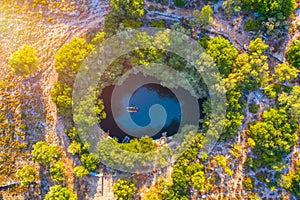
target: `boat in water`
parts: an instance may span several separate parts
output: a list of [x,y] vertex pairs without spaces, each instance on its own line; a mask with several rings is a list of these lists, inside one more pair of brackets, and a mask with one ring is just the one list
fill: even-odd
[[138,110],[138,108],[136,107],[127,107],[127,111],[131,113],[137,112]]

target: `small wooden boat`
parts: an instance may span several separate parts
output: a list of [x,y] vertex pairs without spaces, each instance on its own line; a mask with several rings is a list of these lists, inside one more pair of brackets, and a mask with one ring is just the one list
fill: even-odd
[[138,110],[138,108],[136,107],[127,107],[127,111],[130,112],[137,112]]

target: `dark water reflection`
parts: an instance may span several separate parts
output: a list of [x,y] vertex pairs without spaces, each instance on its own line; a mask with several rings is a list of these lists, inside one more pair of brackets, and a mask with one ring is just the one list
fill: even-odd
[[[181,116],[181,105],[178,101],[174,93],[169,89],[158,84],[151,83],[142,86],[137,89],[130,98],[129,105],[125,105],[125,96],[130,94],[124,93],[124,99],[118,100],[125,108],[129,106],[133,106],[138,108],[138,112],[130,113],[131,118],[136,125],[144,127],[150,124],[151,120],[149,116],[149,110],[153,105],[158,104],[162,106],[165,110],[167,114],[167,118],[164,124],[160,123],[161,124],[152,124],[159,127],[153,127],[153,129],[159,128],[160,131],[155,135],[151,138],[157,139],[161,137],[163,132],[167,132],[167,135],[170,136],[178,132],[180,126]],[[123,126],[127,126],[125,129],[135,131],[127,124],[131,124],[126,122],[125,115],[120,115],[115,120],[112,113],[111,104],[111,96],[115,86],[110,86],[103,89],[102,94],[100,98],[103,99],[105,107],[105,111],[107,114],[107,118],[99,123],[101,127],[104,131],[109,131],[111,137],[115,137],[119,139],[120,143],[124,138],[126,136],[133,138],[133,136],[130,136],[120,129],[116,121]],[[202,113],[202,104],[203,100],[198,101],[200,110]],[[159,118],[160,112],[154,114],[154,118],[155,117]],[[127,109],[124,109],[124,112],[127,112]],[[203,116],[201,114],[201,119]]]

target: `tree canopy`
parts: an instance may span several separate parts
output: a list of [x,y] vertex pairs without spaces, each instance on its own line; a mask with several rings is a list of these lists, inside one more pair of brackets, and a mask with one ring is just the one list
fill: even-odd
[[21,187],[25,186],[35,181],[37,177],[36,175],[36,171],[34,167],[32,166],[25,165],[21,168],[23,169],[18,170],[16,175],[20,182]]
[[280,107],[288,112],[290,117],[294,120],[299,120],[300,118],[300,100],[299,96],[300,92],[300,86],[296,85],[292,87],[291,87],[290,91],[285,91],[280,94],[279,93],[278,102],[280,106]]
[[71,115],[72,107],[72,97],[71,99],[72,93],[72,88],[71,88],[66,84],[58,82],[56,82],[55,81],[54,86],[51,91],[51,97],[52,101],[56,104],[58,113],[62,116],[69,116]]
[[253,178],[252,178],[248,176],[246,177],[244,177],[242,182],[244,187],[245,187],[246,190],[252,190],[254,186],[253,183],[254,182]]
[[81,65],[85,59],[94,48],[93,44],[88,44],[84,39],[75,37],[71,39],[69,43],[63,45],[57,52],[55,56],[55,62],[54,64],[55,68],[59,74],[59,81],[62,83],[67,84],[70,88],[71,86],[72,88],[75,77],[81,66]]
[[122,143],[120,144],[120,148],[121,148],[128,151],[136,153],[145,153],[150,152],[155,150],[156,146],[156,145],[152,138],[145,136],[146,137],[138,138],[131,139],[129,143]]
[[87,169],[83,166],[76,166],[74,169],[74,173],[77,175],[75,176],[82,177],[89,174],[89,170]]
[[249,53],[247,53],[239,54],[236,60],[235,65],[237,71],[239,71],[233,75],[241,76],[239,77],[233,78],[236,80],[241,79],[243,86],[244,87],[248,89],[257,89],[258,87],[262,87],[262,88],[266,87],[266,86],[270,80],[270,74],[269,67],[267,61],[267,57],[265,54],[266,49],[267,51],[268,45],[263,42],[262,38],[257,38],[255,39],[250,41],[249,48]]
[[296,7],[296,3],[295,0],[284,0],[286,1],[278,0],[242,0],[243,5],[246,9],[251,10],[258,13],[260,18],[264,20],[266,20],[269,18],[274,18],[280,21],[283,21],[293,13]]
[[232,72],[232,70],[235,60],[236,59],[238,55],[238,51],[233,44],[232,44],[226,39],[220,36],[217,37],[213,38],[212,38],[208,41],[207,46],[207,52],[215,61],[218,67],[221,74],[226,77]]
[[60,154],[58,150],[57,146],[54,146],[48,145],[42,141],[40,141],[33,145],[33,149],[31,153],[34,161],[39,163],[40,164],[48,164],[58,158],[59,158]]
[[[63,45],[57,52],[55,56],[55,61],[54,65],[59,75],[58,80],[54,85],[51,91],[51,95],[52,101],[56,104],[57,108],[59,114],[63,116],[70,116],[72,111],[72,90],[74,81],[77,74],[79,70],[82,66],[82,64],[85,59],[94,49],[94,45],[86,43],[85,39],[73,37],[69,43]],[[96,43],[102,40],[103,35],[99,34],[98,38],[96,38],[94,42]]]
[[50,167],[50,175],[53,180],[61,182],[65,180],[65,174],[64,176],[65,171],[65,167],[63,162],[60,160],[59,160]]
[[35,48],[31,46],[25,45],[23,45],[20,49],[14,52],[13,53],[9,59],[8,64],[11,69],[18,75],[27,75],[37,70],[38,64],[38,58],[36,57]]
[[300,65],[300,44],[299,40],[296,40],[290,47],[286,53],[286,57],[290,64],[291,64],[298,69],[299,69]]
[[133,19],[137,20],[138,19],[144,15],[144,0],[111,0],[110,2],[111,10],[111,14],[117,17],[122,20],[127,19]]
[[197,22],[205,27],[207,27],[212,23],[213,19],[211,15],[212,15],[213,11],[213,10],[210,5],[205,5],[201,10],[201,11],[196,10],[194,11],[193,12],[193,18],[195,18]]
[[[93,91],[90,87],[87,93],[80,102],[78,106],[74,109],[74,115],[73,113],[74,120],[76,123],[82,127],[86,127],[89,128],[98,123],[98,120],[101,120],[106,118],[106,114],[104,110],[104,105],[102,100],[96,98],[93,94]],[[92,114],[94,113],[99,116],[95,119]],[[95,106],[90,106],[90,105],[94,105]]]
[[257,154],[265,163],[270,164],[276,162],[281,161],[284,155],[288,154],[296,143],[298,139],[295,133],[297,127],[296,123],[289,120],[289,116],[284,109],[269,108],[271,109],[264,111],[263,116],[264,121],[260,121],[255,123],[250,126],[249,131],[249,135],[251,139],[253,139],[252,145],[254,150]]
[[99,160],[98,156],[94,154],[83,154],[81,157],[81,161],[88,170],[91,171],[95,170],[100,161]]
[[111,0],[110,2],[111,12],[106,16],[104,24],[104,28],[107,35],[110,36],[116,32],[119,27],[120,22],[121,23],[130,24],[135,24],[134,26],[140,22],[141,18],[144,14],[144,0]]
[[164,200],[168,200],[179,199],[189,199],[190,192],[189,187],[192,186],[196,189],[200,191],[205,188],[205,179],[204,166],[198,161],[196,161],[198,156],[199,150],[202,148],[203,138],[201,134],[197,134],[193,139],[191,144],[180,157],[175,165],[171,175],[172,179],[171,183],[164,182],[160,183],[160,187],[164,187],[161,192]]
[[137,189],[133,181],[124,178],[120,178],[114,185],[113,187],[114,195],[119,200],[131,200],[133,198],[134,194]]
[[298,75],[298,70],[292,66],[289,65],[289,63],[281,63],[276,66],[274,70],[276,72],[273,75],[276,80],[280,83],[283,83],[287,81],[291,81],[295,79]]
[[46,194],[45,199],[46,200],[53,200],[57,199],[62,200],[77,200],[77,195],[73,193],[70,190],[70,189],[64,186],[60,185],[57,185],[50,187],[50,191]]
[[82,150],[81,147],[81,143],[74,140],[73,140],[69,146],[68,148],[68,152],[72,154],[72,155],[79,154],[80,154]]
[[297,165],[295,169],[296,170],[291,170],[288,174],[282,175],[279,181],[279,185],[282,187],[283,187],[289,191],[290,191],[296,195],[298,197],[300,197],[300,161],[297,161]]

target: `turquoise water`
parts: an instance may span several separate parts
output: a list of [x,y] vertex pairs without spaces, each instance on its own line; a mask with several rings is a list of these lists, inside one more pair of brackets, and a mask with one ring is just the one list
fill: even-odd
[[[167,119],[165,123],[161,128],[170,126],[174,122],[180,123],[181,117],[181,106],[173,92],[172,92],[167,88],[161,86],[157,84],[147,84],[137,89],[130,99],[130,106],[134,106],[139,108],[137,113],[130,113],[131,117],[136,124],[140,126],[146,126],[150,123],[149,110],[153,105],[158,104],[162,106],[165,110],[167,114]],[[154,117],[159,117],[160,113],[158,111]],[[155,125],[160,126],[160,123]]]

